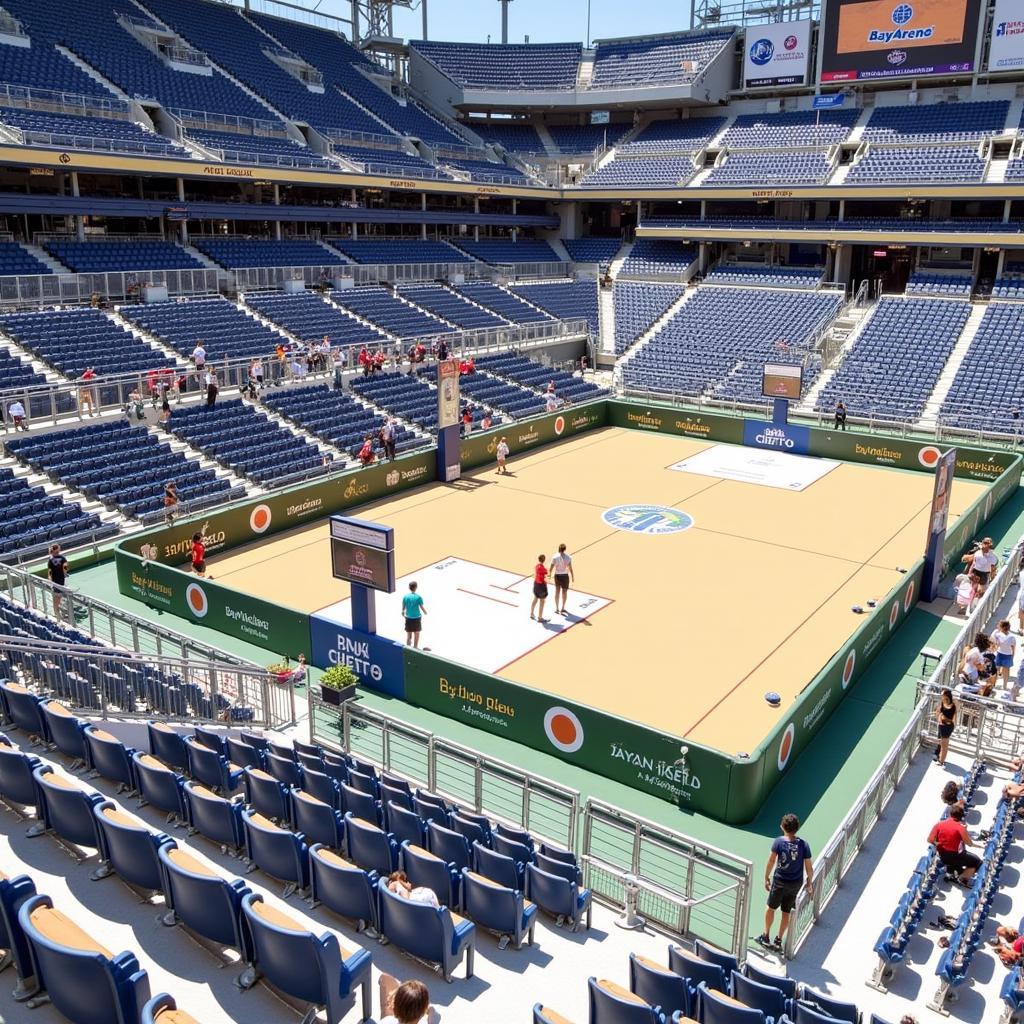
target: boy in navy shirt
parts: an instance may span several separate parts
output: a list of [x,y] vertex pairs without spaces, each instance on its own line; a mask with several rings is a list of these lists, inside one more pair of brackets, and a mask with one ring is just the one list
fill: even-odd
[[[802,880],[806,878],[804,885],[809,896],[813,893],[813,868],[809,845],[797,835],[800,827],[799,819],[793,814],[785,814],[781,821],[782,836],[773,841],[765,872],[765,885],[768,895],[764,932],[758,937],[759,944],[778,953],[783,953],[783,944],[801,886]],[[773,941],[770,936],[776,910],[781,910],[780,932]]]

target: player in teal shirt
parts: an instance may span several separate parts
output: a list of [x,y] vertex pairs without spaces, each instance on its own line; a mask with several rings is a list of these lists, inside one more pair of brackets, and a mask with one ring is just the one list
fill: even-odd
[[409,584],[409,593],[402,597],[402,611],[405,619],[406,643],[418,648],[423,615],[428,614],[422,598],[417,592],[417,583],[414,581]]

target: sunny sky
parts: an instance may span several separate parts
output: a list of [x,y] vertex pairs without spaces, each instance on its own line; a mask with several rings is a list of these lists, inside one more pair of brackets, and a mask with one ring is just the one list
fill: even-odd
[[[628,4],[618,0],[590,0],[591,39],[665,32],[689,28],[691,0],[632,0]],[[521,42],[527,34],[531,42],[586,41],[588,0],[513,0],[509,8],[509,42]],[[428,0],[429,37],[440,40],[486,42],[489,34],[494,42],[500,41],[501,9],[498,0]],[[407,39],[421,37],[421,13],[418,0],[412,0],[416,5],[414,10],[395,9],[395,34]],[[351,10],[349,0],[322,0],[319,11],[348,17]],[[300,0],[304,6],[313,6],[315,0]]]

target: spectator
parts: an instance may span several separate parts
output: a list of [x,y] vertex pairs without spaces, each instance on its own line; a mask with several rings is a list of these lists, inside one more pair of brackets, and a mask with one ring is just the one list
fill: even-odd
[[957,782],[953,780],[948,780],[944,786],[940,795],[942,802],[949,808],[956,806],[964,808],[964,802],[960,795],[960,788]]
[[163,500],[165,511],[165,520],[168,525],[173,525],[177,512],[179,502],[179,498],[175,482],[172,480],[165,483]]
[[402,599],[402,611],[404,619],[406,636],[406,645],[411,645],[418,649],[422,624],[422,616],[427,613],[422,597],[417,593],[417,583],[414,581],[409,583],[409,591]]
[[361,448],[358,454],[358,459],[363,466],[368,466],[373,463],[375,458],[373,448],[373,441],[371,435],[367,435]]
[[[79,406],[80,412],[84,413],[85,407],[88,405],[90,409],[90,415],[94,416],[98,414],[96,398],[96,395],[91,383],[88,383],[84,386],[79,388]],[[88,366],[78,380],[85,382],[90,382],[96,380],[96,374],[92,366]]]
[[396,456],[395,424],[392,418],[388,417],[382,426],[380,432],[380,437],[386,458],[390,461],[394,461]]
[[166,427],[170,421],[172,413],[170,405],[166,396],[166,394],[162,401],[160,414],[159,415],[159,423]]
[[393,893],[403,898],[414,902],[427,904],[436,908],[440,905],[437,897],[433,890],[423,886],[413,887],[404,871],[398,870],[391,873],[388,878],[387,889]]
[[372,368],[371,363],[371,357],[365,345],[363,345],[360,350],[358,357],[358,364],[362,368],[364,376],[369,376]]
[[373,355],[372,372],[384,372],[386,361],[386,355],[382,348]]
[[496,449],[497,469],[497,473],[501,475],[507,475],[507,458],[510,452],[506,437],[502,436],[500,439]]
[[15,430],[27,431],[26,414],[25,409],[20,400],[16,399],[8,405],[8,413]]
[[994,688],[995,663],[993,656],[991,665],[985,656],[991,647],[991,641],[985,633],[977,633],[972,646],[966,650],[958,672],[960,688],[963,692],[988,697]]
[[307,674],[307,668],[305,656],[300,653],[297,660],[296,668],[291,671],[289,675],[289,683],[293,686],[298,686],[305,685]]
[[950,809],[948,817],[934,825],[928,837],[928,843],[936,846],[940,862],[945,866],[947,880],[968,887],[971,880],[981,863],[980,858],[968,852],[966,848],[976,846],[962,822],[964,811],[962,807],[955,806]]
[[259,357],[255,357],[252,362],[249,369],[249,378],[254,381],[257,387],[261,389],[264,383],[264,369],[262,361]]
[[487,430],[491,428],[493,424],[490,412],[485,411],[480,424],[481,430]]
[[342,391],[344,387],[344,371],[346,363],[346,350],[339,348],[334,354],[334,389],[338,391]]
[[936,713],[936,718],[938,725],[939,742],[932,759],[938,762],[940,766],[944,765],[948,750],[949,740],[955,727],[957,714],[957,706],[949,689],[944,689]]
[[999,622],[997,628],[991,635],[990,639],[996,649],[995,656],[995,664],[998,677],[1004,688],[1008,688],[1010,684],[1010,670],[1013,665],[1015,654],[1016,641],[1011,629],[1009,620],[1004,619]]
[[379,989],[382,1019],[380,1024],[440,1024],[441,1017],[429,1002],[429,991],[423,983],[416,980],[406,981],[400,985],[392,975],[382,973],[379,980]]
[[834,420],[835,422],[835,428],[844,431],[846,430],[847,410],[842,400],[836,403]]
[[985,537],[979,546],[965,555],[963,560],[969,567],[972,572],[978,575],[982,584],[982,594],[993,577],[998,563],[998,557],[993,550],[993,543],[991,538]]
[[473,414],[472,407],[467,405],[463,411],[461,419],[462,430],[461,432],[463,437],[467,435],[472,431]]
[[[809,897],[813,892],[813,869],[810,846],[798,835],[800,823],[796,815],[790,813],[783,816],[780,825],[783,834],[773,841],[765,870],[764,883],[768,894],[764,930],[757,940],[761,945],[782,954],[784,941],[801,887],[801,880]],[[780,928],[775,940],[770,939],[776,910],[781,910]]]
[[205,375],[206,397],[206,403],[207,407],[213,407],[216,401],[219,389],[217,376],[215,371],[211,369]]
[[997,955],[1005,967],[1014,967],[1024,956],[1024,936],[1020,935],[1019,931],[1013,927],[1000,925],[996,929],[996,937],[991,941]]
[[556,411],[559,406],[559,400],[554,392],[549,390],[547,393],[546,402],[546,411],[550,413]]
[[201,372],[205,367],[207,354],[202,342],[198,340],[191,354],[197,374],[197,378],[201,378]]
[[972,574],[964,572],[955,577],[955,602],[958,614],[963,617],[968,616],[977,597],[977,583]]
[[202,534],[197,532],[192,536],[191,559],[193,572],[198,576],[205,577],[207,567],[205,557],[206,550],[203,540]]
[[[68,562],[61,552],[60,543],[53,543],[49,549],[49,556],[47,562],[47,572],[48,578],[55,588],[62,588],[66,586],[67,575],[69,574]],[[60,617],[62,598],[61,589],[54,589],[53,594],[53,612],[55,617]]]
[[447,342],[443,337],[438,341],[436,353],[438,361],[444,361],[448,359],[449,355],[449,347]]

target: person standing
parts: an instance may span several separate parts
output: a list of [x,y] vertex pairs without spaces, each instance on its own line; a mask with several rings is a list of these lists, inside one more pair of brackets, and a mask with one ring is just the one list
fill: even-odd
[[534,570],[533,585],[533,598],[530,610],[530,618],[542,623],[548,621],[543,618],[544,606],[548,593],[548,587],[546,582],[548,570],[545,564],[545,554],[539,554],[537,563]]
[[987,537],[982,540],[980,547],[965,557],[964,561],[969,565],[971,571],[979,576],[985,589],[995,574],[995,570],[998,563],[998,557],[993,550],[993,543],[991,537]]
[[932,758],[941,766],[944,765],[948,750],[949,740],[956,725],[957,707],[951,691],[947,688],[942,691],[940,702],[936,712],[936,718],[938,725],[939,743]]
[[502,436],[500,439],[496,449],[497,467],[497,473],[503,475],[507,475],[507,470],[506,461],[510,451],[507,442],[506,437]]
[[79,406],[80,412],[84,414],[85,407],[88,405],[90,409],[90,415],[94,416],[98,414],[96,406],[96,396],[91,382],[96,379],[96,374],[92,366],[88,366],[78,380],[86,382],[85,386],[79,387]]
[[191,559],[192,565],[192,570],[197,576],[205,577],[207,567],[205,557],[206,549],[203,540],[202,534],[197,532],[192,537]]
[[995,661],[998,677],[1004,688],[1009,687],[1010,679],[1010,671],[1013,665],[1016,645],[1016,639],[1012,632],[1009,620],[1004,619],[999,622],[997,628],[992,634],[990,638],[996,648]]
[[175,482],[172,480],[165,483],[163,500],[165,511],[165,521],[169,526],[173,524],[176,517],[179,498]]
[[[809,896],[813,894],[813,868],[810,848],[806,841],[798,836],[800,822],[796,815],[789,813],[783,816],[780,825],[783,835],[773,841],[765,870],[764,882],[768,895],[764,931],[757,939],[759,944],[778,953],[783,953],[783,944],[803,881],[803,886]],[[773,941],[770,937],[776,910],[782,911],[779,932]]]
[[413,580],[409,585],[409,591],[402,599],[402,612],[405,620],[406,644],[418,649],[422,624],[422,616],[428,613],[422,598],[417,592],[417,583]]
[[211,369],[205,374],[206,394],[206,405],[211,408],[215,405],[219,389],[217,376],[215,371]]
[[967,888],[981,863],[980,857],[968,852],[966,848],[975,846],[962,820],[964,816],[964,809],[959,806],[952,806],[947,817],[934,825],[928,837],[928,843],[935,846],[941,863],[946,867],[946,879]]
[[28,427],[25,421],[26,417],[25,407],[20,400],[16,399],[8,405],[8,413],[11,419],[13,427],[15,431],[20,430],[27,431]]
[[846,430],[847,412],[845,405],[842,401],[837,401],[835,409],[835,428],[844,431]]
[[[69,573],[68,562],[61,552],[60,543],[53,543],[49,549],[49,556],[47,562],[47,574],[50,581],[57,588],[64,588]],[[55,617],[60,618],[62,599],[61,589],[54,589],[53,594],[53,611]]]
[[392,463],[395,459],[396,455],[395,426],[392,417],[387,417],[381,428],[380,435],[381,440],[387,460]]
[[551,571],[553,576],[555,589],[555,612],[566,615],[566,603],[570,582],[575,583],[572,557],[567,554],[566,544],[562,543],[558,547],[558,551],[551,561]]

